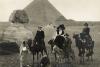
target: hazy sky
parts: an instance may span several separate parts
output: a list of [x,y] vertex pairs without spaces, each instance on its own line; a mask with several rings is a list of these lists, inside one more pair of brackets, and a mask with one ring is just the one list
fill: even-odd
[[[80,20],[91,21],[100,21],[100,0],[48,0],[67,18],[68,19]],[[28,5],[29,3],[33,1],[34,0],[0,0],[0,21],[8,21],[10,15],[12,11],[18,9],[22,9]]]

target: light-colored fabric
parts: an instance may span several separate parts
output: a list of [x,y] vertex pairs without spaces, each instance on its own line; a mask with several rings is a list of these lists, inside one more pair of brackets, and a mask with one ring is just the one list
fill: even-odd
[[24,46],[22,50],[24,51],[27,51],[27,48],[25,47]]
[[55,44],[53,48],[53,53],[55,53],[55,52],[60,55],[62,55],[63,52],[64,51],[57,46]]

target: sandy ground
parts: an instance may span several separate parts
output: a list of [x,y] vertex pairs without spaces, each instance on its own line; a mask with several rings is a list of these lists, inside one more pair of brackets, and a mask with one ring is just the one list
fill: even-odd
[[19,67],[19,54],[15,54],[11,55],[1,55],[0,58],[0,67]]

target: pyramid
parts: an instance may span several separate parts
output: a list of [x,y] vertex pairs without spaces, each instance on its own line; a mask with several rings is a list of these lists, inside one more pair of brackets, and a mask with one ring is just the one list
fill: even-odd
[[[30,22],[29,20],[30,24],[41,25],[55,24],[56,20],[61,16],[63,16],[51,3],[47,0],[35,0],[32,2],[26,7],[24,9],[28,15]],[[65,18],[65,17],[64,16],[64,18]]]

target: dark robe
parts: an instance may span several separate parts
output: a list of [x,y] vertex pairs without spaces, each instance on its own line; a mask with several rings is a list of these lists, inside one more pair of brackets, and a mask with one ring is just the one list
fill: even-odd
[[65,39],[63,36],[59,35],[55,38],[54,42],[56,46],[57,45],[60,49],[63,49],[63,46]]
[[45,35],[44,36],[44,31],[37,31],[35,38],[37,42],[40,42],[44,41]]
[[84,32],[87,36],[88,34],[89,36],[90,30],[89,26],[88,28],[84,28],[83,30],[83,34]]
[[[88,37],[91,41],[92,39],[90,35],[90,28],[88,27],[86,28],[84,28],[83,31],[83,37],[88,36]],[[85,37],[85,39],[86,39],[86,38]]]

